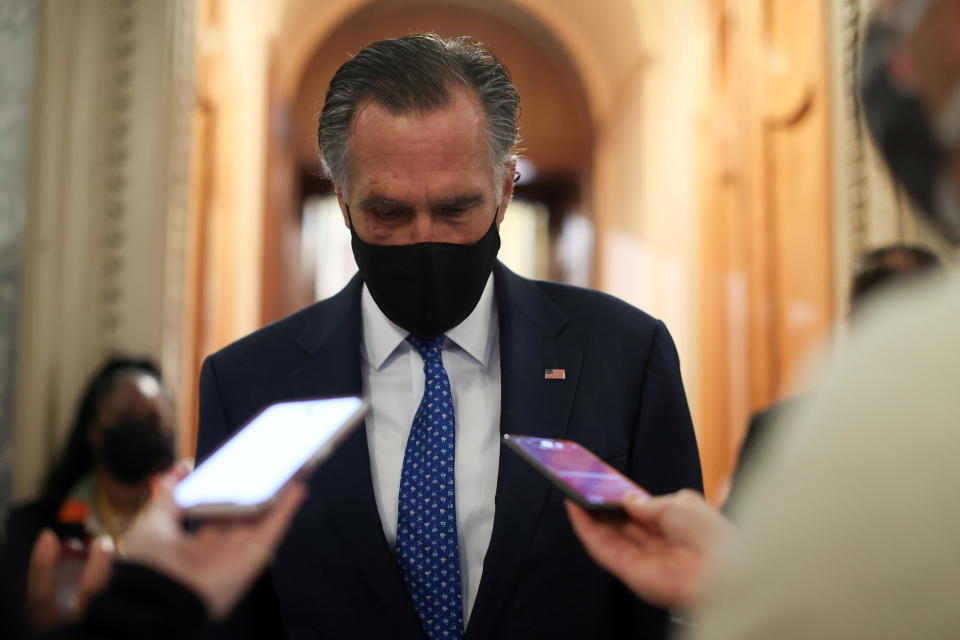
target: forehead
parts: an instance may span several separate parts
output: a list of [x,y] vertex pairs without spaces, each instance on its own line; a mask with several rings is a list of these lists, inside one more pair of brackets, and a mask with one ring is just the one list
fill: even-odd
[[460,179],[469,178],[468,174],[477,174],[483,178],[491,173],[486,143],[486,117],[474,92],[465,88],[452,90],[450,102],[443,108],[424,113],[392,113],[377,103],[369,101],[361,105],[355,118],[351,138],[351,184],[356,189],[363,189],[388,181],[396,183],[419,182],[427,178],[436,183],[455,178]]
[[116,383],[113,388],[100,402],[100,411],[110,413],[118,411],[137,410],[144,410],[165,402],[166,398],[162,387],[158,380],[151,375],[137,372],[123,375]]

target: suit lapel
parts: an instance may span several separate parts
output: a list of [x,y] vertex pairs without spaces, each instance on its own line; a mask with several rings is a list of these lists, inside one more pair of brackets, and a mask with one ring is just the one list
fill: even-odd
[[[565,317],[536,285],[515,275],[498,263],[495,271],[500,337],[501,379],[501,432],[559,438],[565,435],[578,382],[582,355],[578,348],[564,343],[560,337],[567,322]],[[490,543],[485,559],[482,578],[466,636],[468,640],[491,637],[506,598],[541,516],[550,485],[511,451],[501,450],[496,497],[496,515]],[[565,379],[545,379],[545,369],[564,369]]]
[[[402,637],[411,640],[422,640],[423,633],[405,588],[393,554],[385,539],[373,489],[368,444],[365,428],[361,428],[349,438],[312,479],[312,494],[325,503],[324,512],[335,514],[333,525],[339,530],[352,557],[357,562],[373,590],[402,633]],[[288,385],[293,397],[314,397],[362,393],[363,387],[361,369],[362,347],[360,304],[362,284],[357,277],[342,292],[327,302],[323,314],[317,314],[307,325],[296,342],[308,356],[305,363],[291,374]]]

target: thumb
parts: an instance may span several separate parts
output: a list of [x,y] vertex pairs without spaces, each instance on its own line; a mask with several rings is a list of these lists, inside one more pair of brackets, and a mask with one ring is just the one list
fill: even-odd
[[662,523],[665,507],[670,501],[669,497],[653,497],[645,494],[631,493],[626,496],[623,502],[623,507],[629,518],[639,524],[650,527],[659,527]]
[[182,468],[178,468],[165,473],[159,477],[153,488],[153,495],[148,510],[154,512],[159,511],[173,518],[178,517],[182,510],[176,502],[174,496],[174,490],[176,486],[183,477],[183,472]]
[[31,552],[27,578],[27,608],[30,620],[35,628],[42,631],[48,629],[62,618],[56,606],[56,571],[60,553],[60,541],[50,529],[42,529]]

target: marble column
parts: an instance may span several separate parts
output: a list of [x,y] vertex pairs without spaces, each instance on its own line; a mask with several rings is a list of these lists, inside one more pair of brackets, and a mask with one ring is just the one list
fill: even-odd
[[0,0],[0,60],[4,61],[0,66],[0,308],[0,514],[5,514],[10,500],[13,468],[13,403],[15,394],[17,350],[24,265],[24,251],[28,205],[28,177],[36,31],[40,8],[40,0]]

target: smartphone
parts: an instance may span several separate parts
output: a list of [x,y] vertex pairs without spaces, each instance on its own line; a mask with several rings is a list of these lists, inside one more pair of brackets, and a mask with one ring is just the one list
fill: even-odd
[[368,401],[358,396],[339,397],[279,402],[268,406],[251,419],[174,488],[174,499],[189,517],[228,517],[256,515],[270,505],[282,488],[298,473],[307,473],[332,454],[338,445],[361,423],[369,408]]
[[631,480],[606,463],[590,451],[573,441],[508,434],[504,434],[503,443],[541,473],[557,487],[578,504],[593,514],[617,517],[625,516],[622,506],[626,494],[637,492],[646,495],[650,495]]

